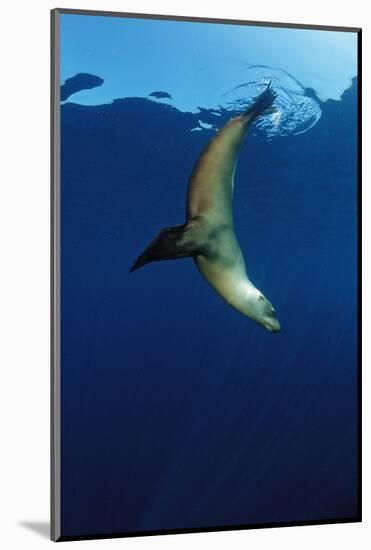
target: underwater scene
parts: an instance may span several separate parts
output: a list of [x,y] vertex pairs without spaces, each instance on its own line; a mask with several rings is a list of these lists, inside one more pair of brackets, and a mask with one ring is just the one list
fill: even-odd
[[[70,14],[60,15],[61,152],[61,536],[167,531],[354,519],[358,517],[357,236],[357,33],[353,32]],[[130,271],[139,257],[141,269]]]

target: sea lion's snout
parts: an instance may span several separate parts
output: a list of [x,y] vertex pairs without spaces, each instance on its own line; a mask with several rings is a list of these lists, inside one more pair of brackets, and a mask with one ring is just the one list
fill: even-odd
[[265,328],[269,331],[273,333],[280,332],[281,328],[279,321],[276,319],[269,319],[269,320],[262,323]]
[[256,290],[255,296],[257,296],[255,303],[255,310],[257,314],[255,318],[265,329],[272,333],[279,332],[281,328],[280,324],[277,318],[276,311],[271,303],[260,291]]

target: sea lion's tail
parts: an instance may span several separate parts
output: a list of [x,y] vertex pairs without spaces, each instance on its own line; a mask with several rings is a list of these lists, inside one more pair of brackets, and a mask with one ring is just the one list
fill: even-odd
[[197,239],[197,223],[191,220],[187,223],[175,226],[163,228],[155,238],[150,243],[136,260],[130,269],[130,273],[151,262],[156,261],[185,258],[193,256],[200,252],[199,245]]
[[273,81],[270,81],[267,86],[265,90],[256,98],[254,102],[241,116],[243,120],[250,123],[260,116],[269,109],[270,109],[273,103],[277,96],[277,93],[273,90],[271,85]]

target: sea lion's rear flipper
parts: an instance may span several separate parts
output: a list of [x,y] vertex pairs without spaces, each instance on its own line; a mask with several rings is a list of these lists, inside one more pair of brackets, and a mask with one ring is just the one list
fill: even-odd
[[277,94],[272,88],[270,80],[265,90],[256,98],[254,102],[242,115],[242,120],[250,123],[260,116],[264,113],[266,114],[272,110],[272,105],[277,96]]
[[164,228],[159,233],[145,249],[143,253],[136,260],[130,270],[131,273],[148,263],[157,261],[184,258],[194,256],[200,252],[200,244],[198,236],[199,231],[196,223],[191,220],[190,222],[180,225]]

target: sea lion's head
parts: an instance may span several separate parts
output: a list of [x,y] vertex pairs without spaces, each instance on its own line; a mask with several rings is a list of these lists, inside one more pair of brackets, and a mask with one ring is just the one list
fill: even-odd
[[280,324],[276,316],[276,311],[271,303],[259,290],[255,289],[252,298],[250,306],[251,312],[250,316],[257,322],[263,326],[267,330],[271,332],[280,332]]

